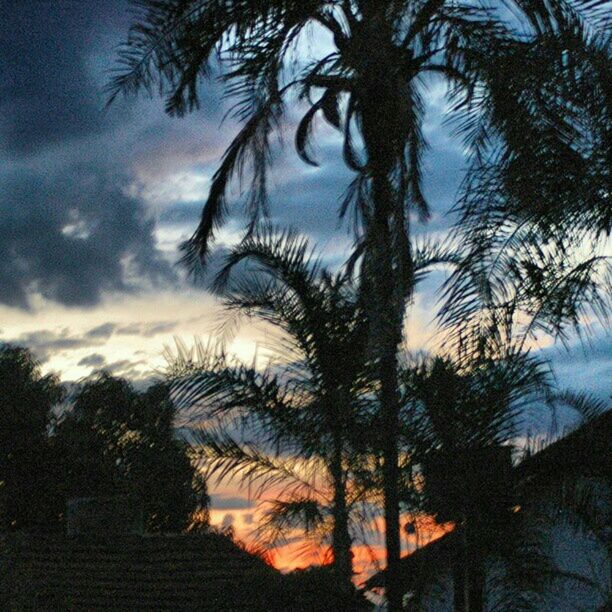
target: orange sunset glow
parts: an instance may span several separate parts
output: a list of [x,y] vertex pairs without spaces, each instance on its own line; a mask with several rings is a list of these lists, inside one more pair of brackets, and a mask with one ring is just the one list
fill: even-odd
[[[321,565],[331,562],[331,549],[304,540],[298,532],[287,534],[288,543],[272,548],[268,548],[256,539],[254,532],[261,514],[261,506],[255,506],[251,509],[237,508],[229,508],[221,510],[211,509],[211,524],[219,529],[231,526],[235,537],[253,550],[263,550],[267,561],[283,572],[315,565]],[[385,565],[384,534],[384,521],[380,518],[372,522],[367,530],[370,535],[370,541],[363,543],[355,543],[352,549],[356,585],[362,582],[373,572],[382,569]],[[412,526],[409,530],[404,529],[402,547],[405,554],[409,554],[448,533],[454,529],[452,523],[438,524],[433,517],[404,515],[401,524]]]

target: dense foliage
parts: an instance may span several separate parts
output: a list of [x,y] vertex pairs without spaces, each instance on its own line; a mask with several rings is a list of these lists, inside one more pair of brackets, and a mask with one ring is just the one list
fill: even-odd
[[174,410],[167,388],[160,384],[154,385],[140,394],[126,381],[103,373],[85,382],[77,393],[71,409],[61,419],[54,431],[51,442],[61,477],[59,485],[63,498],[96,496],[129,495],[138,499],[143,508],[146,531],[180,531],[188,526],[192,512],[207,506],[206,485],[194,468],[186,452],[186,445],[175,437],[173,427]]
[[52,375],[43,376],[39,366],[28,349],[6,345],[0,346],[0,529],[29,529],[38,527],[49,521],[44,501],[54,494],[54,483],[48,479],[48,469],[51,456],[48,444],[48,430],[52,417],[52,410],[62,397],[62,391],[58,379]]
[[61,530],[63,526],[67,501],[71,498],[124,495],[134,498],[143,510],[146,531],[180,531],[190,526],[193,518],[206,522],[208,502],[205,482],[192,464],[185,444],[176,438],[173,427],[174,409],[167,388],[160,383],[138,393],[127,381],[102,373],[86,381],[76,390],[74,400],[60,408],[58,404],[64,395],[56,376],[41,374],[40,366],[27,349],[5,345],[0,350],[0,506],[3,528],[13,530]]

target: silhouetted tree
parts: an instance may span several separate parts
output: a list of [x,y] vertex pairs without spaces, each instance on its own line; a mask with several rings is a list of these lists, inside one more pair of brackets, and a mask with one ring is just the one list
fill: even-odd
[[[276,361],[263,371],[229,360],[224,353],[200,351],[199,359],[182,350],[171,364],[173,398],[185,413],[210,424],[197,435],[201,456],[206,460],[209,474],[231,475],[258,484],[258,491],[281,483],[286,495],[271,504],[259,532],[278,540],[297,527],[303,527],[307,534],[327,535],[330,527],[334,568],[344,592],[352,593],[352,566],[350,518],[360,498],[349,486],[366,412],[372,408],[364,394],[371,385],[366,372],[367,327],[354,287],[346,277],[331,275],[320,266],[306,240],[293,233],[268,231],[252,235],[229,254],[216,282],[228,313],[272,325],[280,334],[277,346],[270,347]],[[256,264],[257,272],[241,272],[239,264]],[[245,441],[235,440],[236,426]]]
[[2,344],[0,350],[0,529],[16,530],[21,529],[42,529],[51,521],[46,503],[53,495],[53,484],[49,478],[49,455],[47,441],[47,433],[52,421],[52,408],[62,399],[62,389],[56,376],[50,374],[43,376],[39,365],[29,350],[25,348]]
[[[554,151],[566,141],[568,122],[554,113],[565,100],[562,89],[550,95],[548,76],[580,88],[579,75],[591,35],[582,9],[599,8],[599,2],[502,3],[495,9],[481,3],[443,1],[297,0],[144,0],[120,56],[122,64],[111,86],[111,100],[117,93],[157,89],[167,97],[167,112],[180,115],[199,105],[198,82],[212,73],[214,61],[223,69],[229,93],[236,99],[235,114],[244,124],[215,174],[198,230],[185,246],[185,260],[193,265],[206,256],[211,238],[227,213],[227,191],[230,181],[251,161],[254,177],[246,208],[253,221],[266,214],[266,170],[270,157],[270,135],[281,119],[287,98],[296,93],[310,104],[295,134],[297,150],[307,163],[315,164],[309,149],[313,121],[318,112],[344,135],[344,159],[357,176],[341,211],[354,204],[358,228],[355,258],[361,257],[363,288],[368,306],[372,355],[379,368],[380,394],[385,432],[385,503],[389,609],[402,609],[396,574],[400,555],[397,438],[399,405],[397,349],[402,339],[405,304],[415,289],[409,214],[413,210],[426,219],[429,209],[422,191],[422,154],[426,144],[421,130],[427,75],[435,74],[445,78],[456,107],[466,113],[461,127],[476,160],[495,161],[495,153],[485,147],[491,139],[501,139],[509,155],[521,154],[524,160],[532,148],[527,130],[521,138],[523,123],[543,119],[547,125],[546,139]],[[300,36],[313,24],[328,35],[329,42],[315,58],[301,58]],[[532,165],[523,163],[513,166],[516,184],[533,183]],[[538,174],[538,183],[554,181],[550,175]]]
[[137,497],[143,509],[146,529],[150,531],[180,531],[188,527],[193,513],[208,507],[205,482],[195,469],[187,453],[187,445],[174,436],[173,422],[175,411],[166,386],[159,384],[153,385],[143,392],[137,392],[128,381],[102,373],[85,382],[77,393],[70,411],[65,414],[56,427],[51,441],[58,471],[58,484],[63,494],[63,500],[72,497],[103,496],[122,494]]
[[[515,59],[538,70],[519,68],[515,63],[502,61],[495,65],[510,95],[503,94],[495,101],[511,119],[500,126],[503,138],[490,138],[491,134],[482,133],[481,148],[492,153],[477,156],[460,193],[455,237],[463,252],[462,262],[448,282],[443,320],[458,336],[473,333],[479,328],[485,333],[492,320],[512,317],[524,337],[530,339],[542,332],[566,339],[571,328],[581,333],[589,330],[588,321],[596,317],[607,324],[611,306],[611,268],[606,249],[612,226],[610,199],[611,113],[609,84],[612,80],[609,35],[589,28],[583,33],[583,24],[571,18],[564,26],[571,78],[534,50]],[[541,83],[543,89],[524,87],[526,78]],[[546,101],[547,112],[541,112],[541,104],[534,96]],[[522,142],[518,151],[507,143]],[[521,97],[513,94],[513,89],[524,91]]]
[[327,612],[331,610],[350,610],[356,612],[366,612],[375,608],[361,593],[354,592],[349,605],[337,587],[336,577],[328,566],[321,566],[295,570],[283,575],[278,582],[278,593],[276,601],[268,603],[270,612],[290,610],[309,612]]
[[[441,522],[455,523],[454,607],[458,612],[485,610],[485,562],[503,569],[496,578],[488,581],[489,596],[495,595],[496,608],[507,610],[538,609],[538,597],[555,573],[555,567],[548,554],[545,512],[533,502],[533,492],[529,484],[518,480],[513,464],[523,450],[520,441],[526,421],[538,421],[538,413],[563,405],[569,406],[586,419],[597,416],[606,410],[605,404],[592,398],[557,392],[548,364],[525,353],[509,349],[505,356],[494,359],[484,356],[468,365],[440,358],[431,358],[402,372],[402,436],[411,452],[409,467],[412,473],[406,480],[413,483],[412,499],[421,502],[420,510],[433,515]],[[555,508],[557,520],[563,508],[574,508],[582,504],[581,495],[565,495]],[[593,523],[601,520],[602,508],[583,507],[582,518]]]

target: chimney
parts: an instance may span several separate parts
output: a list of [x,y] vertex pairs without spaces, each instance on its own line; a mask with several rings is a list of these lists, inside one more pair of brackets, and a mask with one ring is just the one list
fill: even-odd
[[127,496],[114,496],[110,497],[87,497],[70,499],[67,504],[67,518],[66,527],[68,536],[95,536],[142,535],[144,530],[143,514],[141,505],[135,500]]

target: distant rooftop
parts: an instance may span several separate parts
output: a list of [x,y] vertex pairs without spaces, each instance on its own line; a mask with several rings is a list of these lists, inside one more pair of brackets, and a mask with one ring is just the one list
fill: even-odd
[[264,611],[274,593],[278,572],[264,563],[262,559],[243,550],[225,536],[211,533],[164,536],[125,536],[94,538],[13,534],[0,539],[0,609],[63,610],[209,610]]
[[[540,488],[553,485],[562,478],[568,476],[612,475],[612,456],[610,452],[610,443],[612,431],[612,409],[603,414],[521,461],[513,470],[520,484],[533,487],[536,494]],[[457,538],[455,532],[450,532],[402,558],[402,570],[406,584],[416,580],[426,566],[432,563],[441,564],[453,557]],[[384,587],[385,570],[370,577],[364,584],[364,590],[370,590]]]

